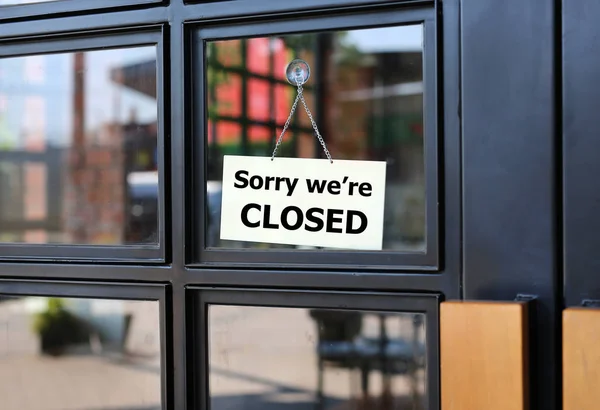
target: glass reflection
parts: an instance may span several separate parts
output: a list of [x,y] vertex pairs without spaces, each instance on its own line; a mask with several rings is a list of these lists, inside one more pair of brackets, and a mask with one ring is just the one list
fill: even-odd
[[214,410],[237,409],[252,410],[291,409],[295,410],[332,409],[370,409],[375,410],[408,409],[425,409],[425,316],[420,314],[333,310],[224,306],[209,306],[209,374],[210,408]]
[[157,112],[156,71],[156,47],[143,47],[0,59],[0,192],[11,192],[0,197],[0,242],[51,243],[103,245],[158,243]]
[[161,398],[159,309],[158,302],[30,297],[0,297],[0,394],[3,410],[35,410],[130,409],[157,410],[161,408]]
[[[405,26],[207,42],[206,46],[207,64],[208,206],[209,223],[206,234],[207,247],[244,248],[295,248],[285,245],[247,243],[219,240],[220,185],[222,180],[222,156],[228,154],[269,156],[289,113],[296,91],[285,79],[285,66],[295,58],[301,58],[311,65],[311,78],[304,87],[307,100],[334,159],[380,160],[388,163],[383,247],[388,250],[425,251],[425,199],[423,113],[423,34],[421,25]],[[290,130],[278,152],[280,156],[312,158],[323,156],[308,118],[302,110],[298,110],[291,123]]]
[[27,4],[40,3],[51,2],[58,1],[56,0],[0,0],[0,6],[13,5]]

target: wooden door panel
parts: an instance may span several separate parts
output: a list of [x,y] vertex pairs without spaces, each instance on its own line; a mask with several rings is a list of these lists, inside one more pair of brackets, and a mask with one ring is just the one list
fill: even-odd
[[524,302],[457,302],[442,302],[440,311],[441,385],[441,394],[442,410],[526,410],[528,406],[528,304]]
[[600,404],[600,309],[580,308],[568,308],[563,313],[563,410],[597,410]]

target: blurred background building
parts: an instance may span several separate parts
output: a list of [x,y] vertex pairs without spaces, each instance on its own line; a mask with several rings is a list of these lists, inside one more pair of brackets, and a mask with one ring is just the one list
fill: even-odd
[[[157,243],[158,210],[157,201],[157,146],[156,59],[154,49],[150,47],[142,64],[116,64],[124,57],[120,51],[97,51],[68,54],[35,56],[4,60],[0,64],[0,190],[11,193],[0,198],[0,239],[4,242],[104,244],[143,243]],[[143,172],[153,180],[149,187],[140,176]],[[103,59],[108,62],[98,68],[94,63]],[[145,112],[144,119],[137,116],[140,110]]]
[[[208,213],[210,225],[206,240],[209,247],[286,247],[279,245],[232,242],[219,240],[220,185],[223,155],[270,155],[289,114],[297,90],[285,80],[284,68],[293,58],[302,58],[310,64],[312,75],[305,87],[305,96],[333,158],[343,159],[384,161],[388,164],[385,213],[384,248],[396,250],[425,250],[425,166],[424,161],[422,27],[418,26],[400,27],[230,40],[207,43],[208,191]],[[312,158],[322,156],[322,151],[307,115],[299,105],[277,155]]]
[[[0,190],[11,193],[0,198],[0,240],[7,242],[103,244],[158,243],[158,159],[156,51],[147,48],[98,51],[16,58],[0,62]],[[208,246],[249,247],[257,244],[220,242],[219,238],[220,186],[223,154],[269,155],[288,116],[297,90],[286,82],[283,71],[288,62],[297,57],[305,59],[312,67],[312,76],[305,88],[306,99],[334,158],[387,161],[386,218],[383,247],[398,250],[423,250],[425,238],[423,111],[421,28],[412,26],[378,29],[207,42],[207,149],[209,230],[207,236]],[[278,155],[310,158],[323,155],[307,115],[298,107]],[[387,45],[382,38],[403,34],[413,42]]]

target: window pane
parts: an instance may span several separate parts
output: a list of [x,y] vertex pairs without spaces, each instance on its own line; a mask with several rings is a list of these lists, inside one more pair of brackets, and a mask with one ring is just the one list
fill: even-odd
[[[388,250],[421,252],[426,250],[424,134],[423,61],[423,31],[421,25],[404,26],[208,42],[207,49],[209,144],[212,126],[226,114],[240,125],[240,139],[235,154],[270,156],[275,142],[284,125],[295,97],[295,89],[285,81],[284,68],[294,58],[304,58],[311,66],[311,78],[304,87],[307,102],[317,121],[320,130],[334,159],[387,161],[387,176],[383,249]],[[322,154],[307,116],[300,104],[277,155],[291,157],[314,157]],[[238,248],[290,248],[279,245],[219,240],[220,220],[212,219],[207,226],[212,235],[207,247]],[[218,142],[209,149],[208,182],[214,186],[221,183],[223,150]],[[233,115],[226,107],[240,107]],[[322,72],[318,70],[317,61],[321,61]],[[257,138],[257,126],[263,126]],[[221,207],[218,203],[209,206]]]
[[353,408],[425,409],[425,318],[423,314],[308,309],[224,306],[209,306],[209,378],[210,406],[211,410],[242,409],[249,410],[282,409],[299,410]]
[[8,242],[83,244],[101,245],[158,243],[158,220],[156,47],[143,47],[0,59],[0,192],[11,192],[0,199],[0,241]]
[[140,409],[157,410],[161,408],[161,377],[159,311],[158,302],[34,297],[0,297],[0,394],[3,410],[19,410]]

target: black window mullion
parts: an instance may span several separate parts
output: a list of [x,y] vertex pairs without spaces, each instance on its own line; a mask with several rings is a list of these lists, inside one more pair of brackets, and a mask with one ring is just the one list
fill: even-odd
[[0,6],[0,21],[5,20],[29,18],[42,18],[51,15],[74,15],[95,12],[99,12],[120,9],[135,9],[149,7],[160,4],[162,0],[104,0],[100,1],[96,0],[54,0],[56,1],[21,4],[16,3],[11,5]]

